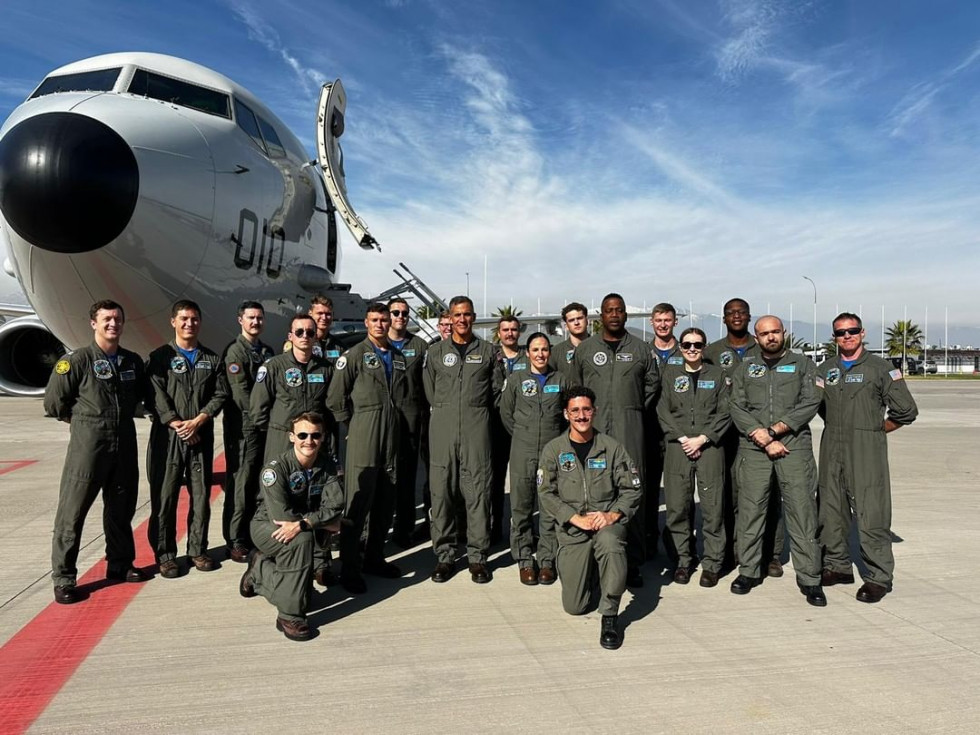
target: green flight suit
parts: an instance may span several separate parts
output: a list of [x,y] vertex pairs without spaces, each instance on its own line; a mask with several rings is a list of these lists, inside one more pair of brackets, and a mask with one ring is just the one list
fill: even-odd
[[426,397],[431,407],[429,428],[430,448],[431,532],[434,552],[439,562],[452,564],[455,560],[456,528],[456,506],[463,505],[467,520],[467,555],[470,563],[485,563],[490,545],[491,437],[492,412],[504,381],[504,371],[491,344],[475,336],[461,353],[452,339],[440,341],[430,346],[426,354],[423,376]]
[[[179,351],[172,341],[150,353],[147,369],[154,396],[154,412],[157,420],[152,424],[148,449],[148,468],[151,502],[151,514],[148,526],[148,539],[158,562],[174,560],[177,554],[177,505],[181,486],[186,483],[190,497],[187,521],[187,554],[193,558],[207,553],[214,446],[214,420],[223,407],[230,394],[224,366],[219,356],[203,345],[198,345],[196,359],[192,365]],[[211,418],[197,432],[199,441],[192,445],[182,441],[168,424],[173,420],[192,420],[202,412]]]
[[[577,373],[577,383],[588,387],[596,393],[594,427],[622,443],[637,465],[641,479],[645,483],[647,478],[645,461],[646,453],[645,427],[648,413],[654,405],[660,386],[659,367],[649,345],[627,332],[614,350],[603,339],[601,334],[594,335],[580,344],[575,352],[574,363]],[[646,503],[641,501],[638,511],[630,520],[628,551],[630,568],[639,568],[646,560]]]
[[[774,476],[778,484],[790,537],[791,556],[799,585],[820,585],[820,549],[817,540],[817,477],[809,424],[819,408],[822,391],[816,383],[816,367],[808,357],[787,351],[770,367],[761,356],[749,355],[731,373],[731,417],[741,436],[735,471],[739,489],[737,539],[741,575],[753,578],[763,577],[763,540]],[[778,439],[790,451],[787,456],[772,460],[746,436],[756,428],[765,429],[782,421],[791,431]]]
[[108,567],[112,572],[124,572],[132,566],[135,556],[132,522],[138,498],[138,452],[134,417],[150,395],[143,360],[133,352],[119,348],[114,363],[94,342],[60,359],[51,374],[44,395],[45,415],[70,423],[70,437],[61,480],[52,541],[52,578],[54,586],[75,586],[77,575],[76,567],[84,521],[100,489],[103,495],[103,519]]
[[[721,443],[730,425],[728,378],[719,367],[703,364],[696,375],[687,371],[683,365],[667,364],[662,375],[662,390],[658,401],[657,412],[666,442],[664,486],[666,505],[665,540],[679,568],[691,570],[696,562],[694,530],[694,484],[697,479],[702,519],[703,569],[716,573],[721,571],[725,554],[724,503],[724,450]],[[708,440],[697,459],[689,459],[679,442],[680,436],[695,437],[704,434]]]
[[[497,543],[502,537],[504,500],[508,466],[511,448],[511,436],[504,426],[500,414],[499,407],[494,407],[491,432],[492,445],[491,450],[492,478],[490,502],[491,506],[491,538],[493,543]],[[502,365],[506,376],[518,371],[530,369],[529,360],[524,348],[519,348],[515,358],[507,358],[498,344],[495,348],[498,359]]]
[[[332,437],[336,422],[325,405],[328,388],[334,368],[324,359],[314,356],[305,364],[298,361],[290,351],[271,358],[258,369],[250,400],[250,413],[253,424],[259,429],[268,431],[263,462],[268,462],[292,447],[289,437],[292,418],[302,412],[313,411],[322,414],[326,422],[325,429]],[[325,443],[321,451],[325,450],[336,459],[337,448],[334,441]]]
[[888,418],[900,425],[912,424],[919,412],[900,370],[881,358],[864,351],[850,368],[845,368],[839,357],[828,360],[817,369],[824,386],[821,413],[826,421],[820,448],[819,485],[820,541],[824,548],[823,568],[842,573],[851,573],[851,560],[848,544],[852,515],[856,516],[861,558],[866,568],[864,580],[891,589],[894,570],[891,529],[891,498],[886,436],[883,425],[886,409]]
[[322,359],[334,366],[342,354],[344,349],[341,343],[332,336],[328,334],[327,338],[323,340],[315,340],[312,350],[314,356]]
[[[550,370],[545,377],[544,385],[530,370],[521,370],[508,375],[500,400],[500,414],[504,426],[512,438],[509,460],[511,521],[510,538],[512,558],[521,567],[534,567],[534,551],[533,514],[537,497],[536,474],[541,453],[546,444],[560,435],[566,423],[563,417],[562,391],[569,387],[569,380],[557,370]],[[554,519],[541,507],[539,517],[539,539],[537,547],[537,560],[541,567],[554,567],[557,545]]]
[[395,512],[394,533],[396,537],[408,537],[414,530],[416,523],[416,496],[418,467],[424,439],[427,453],[428,406],[425,396],[423,382],[423,365],[428,343],[416,335],[410,335],[399,347],[405,362],[405,374],[406,390],[403,395],[393,396],[399,421],[398,435],[398,474],[395,492]]
[[[557,566],[562,588],[563,607],[568,614],[578,615],[587,612],[596,587],[599,591],[598,612],[602,615],[617,615],[627,576],[627,525],[638,510],[643,495],[639,471],[622,444],[606,434],[595,432],[592,446],[583,467],[566,432],[547,444],[541,454],[537,476],[540,505],[556,520],[558,548]],[[570,523],[572,516],[594,511],[623,513],[620,520],[596,532],[582,530]]]
[[[738,489],[734,470],[740,439],[738,430],[733,423],[722,441],[725,457],[725,527],[729,556],[733,556],[736,543],[736,535],[738,500]],[[746,355],[760,355],[760,349],[754,337],[749,336],[747,345],[743,348],[735,348],[729,344],[727,338],[720,339],[707,346],[703,354],[703,362],[721,367],[729,379],[732,372]],[[763,550],[764,557],[780,561],[784,552],[785,527],[780,496],[778,492],[771,493],[769,513]]]
[[557,370],[562,373],[569,382],[571,384],[577,381],[577,371],[574,364],[574,356],[576,349],[572,342],[571,337],[557,344],[552,346],[549,361],[549,370]]
[[[647,409],[645,416],[645,483],[644,514],[647,558],[655,558],[660,538],[660,523],[659,514],[661,489],[665,464],[666,444],[663,431],[657,413],[656,402]],[[678,345],[674,347],[664,360],[651,339],[650,346],[652,356],[656,359],[661,376],[668,365],[675,366],[685,364]]]
[[[303,470],[292,448],[264,466],[260,473],[261,491],[257,509],[250,525],[252,539],[263,556],[252,564],[251,577],[255,591],[276,607],[281,618],[296,621],[305,620],[311,594],[314,566],[314,551],[318,546],[315,536],[318,528],[337,519],[343,511],[343,493],[332,457],[322,451],[311,469]],[[301,531],[285,545],[271,537],[277,527],[273,521],[298,521],[305,518],[312,529]]]
[[370,340],[366,339],[344,353],[336,362],[327,397],[327,406],[337,420],[347,425],[345,472],[345,517],[348,521],[340,540],[340,552],[344,575],[359,575],[363,563],[359,543],[369,513],[370,519],[364,556],[370,564],[384,563],[384,546],[394,510],[394,496],[398,473],[399,414],[395,406],[396,400],[404,400],[408,393],[405,357],[392,346],[389,351],[392,362],[390,382],[384,365]]
[[266,434],[253,425],[249,411],[251,393],[259,366],[274,355],[272,349],[260,341],[253,346],[244,336],[240,335],[226,347],[222,356],[230,391],[230,399],[226,402],[222,418],[226,470],[225,477],[222,528],[224,539],[228,548],[238,545],[251,548],[249,525],[255,510],[258,494],[258,473],[261,467]]

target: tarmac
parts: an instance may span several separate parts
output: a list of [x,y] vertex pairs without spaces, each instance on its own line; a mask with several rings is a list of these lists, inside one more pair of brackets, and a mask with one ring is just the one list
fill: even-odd
[[[90,598],[73,606],[54,605],[49,574],[51,532],[69,427],[44,417],[40,399],[0,397],[0,733],[260,733],[277,732],[848,733],[980,733],[980,583],[980,451],[980,382],[931,379],[909,384],[921,408],[918,422],[890,436],[896,571],[895,590],[875,606],[855,601],[857,585],[827,587],[828,607],[810,608],[796,587],[792,567],[744,597],[729,594],[730,574],[714,589],[673,584],[661,557],[645,566],[646,586],[624,596],[625,643],[617,652],[599,648],[599,616],[572,617],[562,612],[559,586],[523,588],[506,547],[494,549],[492,584],[473,585],[464,569],[445,585],[428,581],[434,559],[428,544],[389,557],[404,569],[402,580],[368,579],[369,593],[352,598],[339,587],[315,593],[311,621],[319,636],[305,644],[288,641],[274,629],[275,611],[263,598],[241,599],[237,588],[244,566],[225,560],[220,530],[221,488],[215,488],[210,545],[222,568],[169,581],[156,576],[146,584],[105,584],[100,500],[88,516],[78,568]],[[137,516],[138,565],[154,570],[145,537],[148,496],[144,477]],[[149,425],[137,422],[144,447]]]

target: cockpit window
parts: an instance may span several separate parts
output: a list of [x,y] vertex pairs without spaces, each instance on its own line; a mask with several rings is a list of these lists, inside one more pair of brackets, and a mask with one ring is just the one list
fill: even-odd
[[257,117],[263,137],[268,147],[271,156],[276,157],[285,157],[285,150],[274,128],[265,120],[261,117]]
[[61,92],[78,91],[112,91],[121,69],[120,67],[108,69],[53,76],[46,78],[29,98],[32,99],[47,95]]
[[129,93],[160,100],[230,119],[230,104],[229,96],[223,93],[195,85],[188,82],[167,77],[144,70],[138,69],[135,73],[128,89]]
[[251,109],[236,99],[235,104],[236,117],[238,126],[244,130],[263,153],[267,153],[259,128],[256,118]]

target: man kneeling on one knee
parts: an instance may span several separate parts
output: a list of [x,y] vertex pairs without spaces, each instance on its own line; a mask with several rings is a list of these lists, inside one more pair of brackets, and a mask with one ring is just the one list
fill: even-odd
[[242,597],[261,595],[278,608],[277,628],[290,640],[309,640],[313,635],[306,621],[313,581],[314,548],[320,530],[338,531],[344,506],[344,495],[338,479],[335,464],[328,451],[320,452],[326,437],[323,416],[314,412],[304,412],[291,419],[290,439],[292,448],[266,464],[260,475],[261,493],[258,506],[250,527],[252,539],[256,547],[240,583]]
[[621,597],[626,587],[627,566],[626,543],[628,522],[638,509],[642,493],[641,481],[635,464],[621,444],[607,435],[592,429],[595,395],[588,387],[574,386],[564,394],[564,417],[569,423],[569,431],[548,443],[543,449],[537,474],[541,507],[556,519],[558,547],[557,565],[565,611],[576,616],[587,612],[598,596],[598,610],[602,616],[600,643],[603,648],[616,649],[623,643],[617,620]]

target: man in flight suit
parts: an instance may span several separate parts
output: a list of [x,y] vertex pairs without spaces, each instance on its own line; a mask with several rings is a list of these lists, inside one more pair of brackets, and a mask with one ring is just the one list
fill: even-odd
[[[389,343],[400,351],[405,363],[406,392],[402,395],[392,396],[399,421],[398,436],[398,474],[395,493],[395,518],[393,536],[394,543],[405,550],[415,544],[416,532],[416,481],[423,438],[428,429],[428,405],[425,398],[423,382],[423,364],[428,345],[425,340],[408,332],[410,314],[408,305],[404,300],[394,299],[388,302],[391,325],[388,334]],[[424,530],[426,539],[430,537],[428,517],[431,501],[424,492],[423,503],[425,516],[420,528]]]
[[312,350],[314,356],[321,358],[334,365],[343,351],[342,345],[331,335],[330,331],[333,321],[333,307],[332,300],[322,295],[317,295],[312,299],[309,314],[314,319],[316,326],[316,338],[313,343]]
[[[491,457],[492,463],[491,507],[491,526],[490,539],[491,545],[495,545],[503,539],[503,511],[507,470],[511,444],[511,436],[502,422],[499,410],[496,406],[493,412]],[[519,343],[522,326],[517,316],[503,316],[498,320],[497,331],[500,341],[497,351],[498,358],[504,367],[505,377],[517,371],[529,369],[526,351]]]
[[639,472],[623,446],[608,435],[595,431],[593,425],[595,395],[588,387],[574,386],[565,393],[564,416],[570,425],[568,432],[548,443],[542,452],[537,477],[541,506],[556,520],[558,545],[557,565],[562,588],[562,603],[567,614],[578,615],[588,612],[594,598],[598,595],[598,610],[602,617],[600,644],[605,649],[618,649],[622,643],[622,634],[618,628],[618,612],[622,595],[626,587],[627,565],[627,523],[640,505],[642,490]]
[[731,416],[742,437],[735,468],[739,490],[737,539],[740,563],[739,576],[731,583],[731,592],[745,595],[762,582],[763,568],[762,546],[774,476],[782,498],[791,545],[791,553],[799,587],[809,604],[822,607],[828,603],[821,587],[820,549],[817,540],[817,478],[809,424],[820,406],[822,390],[817,381],[816,368],[809,358],[786,350],[783,324],[776,316],[765,316],[756,321],[755,334],[761,354],[747,356],[732,373]]
[[[595,394],[595,428],[623,444],[630,456],[637,464],[641,480],[645,479],[645,414],[653,406],[660,386],[659,369],[648,345],[634,337],[626,330],[626,311],[624,299],[618,294],[609,294],[603,299],[601,307],[602,332],[586,340],[576,348],[574,362],[578,383],[590,388]],[[629,559],[628,586],[640,587],[644,584],[640,568],[645,561],[645,505],[641,502],[638,512],[630,519],[628,550]]]
[[[260,430],[267,430],[264,457],[266,464],[288,450],[291,445],[289,438],[291,418],[303,412],[317,412],[326,423],[327,437],[321,451],[336,459],[336,424],[326,405],[327,392],[333,371],[331,363],[313,354],[316,331],[314,319],[307,315],[296,315],[292,320],[288,338],[292,349],[272,358],[258,369],[250,400],[250,413],[253,424]],[[316,564],[314,578],[322,587],[335,583],[330,564],[329,547],[321,545],[315,551]],[[323,534],[317,534],[317,538],[329,545],[329,539]]]
[[569,380],[577,380],[577,375],[573,365],[573,359],[576,348],[589,336],[589,328],[590,324],[586,307],[582,304],[577,302],[571,302],[562,309],[561,314],[565,327],[567,338],[553,347],[549,364],[551,368],[559,371]]
[[[727,301],[723,308],[723,320],[727,331],[726,336],[708,345],[704,353],[703,362],[720,367],[729,379],[732,372],[746,356],[760,354],[756,339],[748,332],[751,319],[750,307],[744,299],[734,298]],[[725,528],[728,546],[726,556],[737,563],[736,538],[738,499],[738,489],[734,469],[740,438],[737,428],[733,423],[722,441],[725,454]],[[767,568],[768,577],[781,577],[783,573],[781,560],[784,550],[785,525],[783,521],[780,494],[774,491],[771,495],[763,553],[770,558]]]
[[450,303],[453,330],[450,338],[431,345],[427,353],[423,375],[426,397],[431,407],[430,426],[430,482],[432,502],[431,526],[433,547],[437,562],[431,578],[435,582],[447,582],[455,572],[456,506],[461,502],[465,507],[467,522],[467,554],[472,582],[487,583],[492,578],[486,563],[490,543],[489,534],[491,439],[491,413],[504,382],[503,369],[491,345],[473,334],[474,308],[469,297],[457,296]]
[[226,464],[222,528],[229,555],[233,561],[243,563],[247,561],[250,548],[249,523],[254,512],[258,494],[258,474],[262,463],[265,435],[252,424],[249,411],[250,396],[259,367],[274,355],[273,350],[260,340],[264,325],[264,307],[257,301],[244,301],[239,306],[237,319],[242,331],[235,340],[225,348],[222,358],[232,398],[226,403],[223,414],[223,433]]
[[[385,560],[384,547],[394,508],[395,485],[400,470],[398,466],[399,416],[396,407],[396,398],[403,400],[407,392],[406,363],[402,353],[389,343],[390,316],[386,304],[375,303],[368,306],[364,322],[368,338],[346,351],[338,360],[328,392],[327,405],[337,420],[348,426],[345,466],[345,516],[347,523],[341,538],[340,550],[342,566],[341,583],[348,592],[360,595],[368,590],[361,572],[392,579],[401,577],[401,569]],[[369,513],[370,519],[363,561],[359,545]]]
[[83,599],[76,589],[77,560],[84,521],[100,489],[103,495],[103,527],[106,539],[107,579],[137,583],[148,579],[147,575],[134,567],[135,549],[131,523],[136,510],[138,491],[138,457],[134,416],[150,395],[142,358],[119,346],[125,320],[123,308],[113,301],[103,300],[93,304],[89,313],[94,343],[69,354],[57,362],[48,382],[44,399],[45,415],[71,424],[67,455],[62,475],[52,543],[52,574],[55,602],[70,605]]
[[891,528],[891,503],[886,434],[913,422],[917,415],[917,408],[900,371],[889,362],[867,352],[862,344],[865,334],[859,315],[844,312],[835,318],[832,329],[839,353],[819,367],[818,373],[825,386],[821,413],[826,423],[821,440],[819,468],[821,543],[824,547],[822,581],[825,586],[854,583],[848,544],[852,515],[857,521],[860,556],[868,572],[855,599],[868,603],[877,603],[891,590],[894,568]]
[[326,437],[323,417],[313,412],[304,412],[292,418],[291,448],[267,464],[261,472],[261,497],[251,525],[251,534],[256,546],[239,586],[240,595],[247,598],[261,595],[278,609],[276,627],[290,640],[304,641],[314,637],[306,619],[310,599],[316,542],[314,531],[338,531],[343,504],[343,494],[332,457],[321,449]]
[[154,411],[157,421],[152,425],[148,450],[148,469],[151,499],[151,517],[148,529],[149,543],[154,548],[162,578],[176,578],[183,572],[177,562],[177,505],[181,486],[186,483],[190,496],[188,515],[187,550],[194,567],[201,572],[216,569],[213,559],[207,553],[210,516],[210,493],[213,464],[214,430],[213,421],[226,402],[229,392],[224,366],[219,356],[198,341],[201,319],[200,307],[193,301],[179,300],[172,307],[171,322],[175,335],[171,342],[156,349],[149,355],[148,372],[154,395]]

